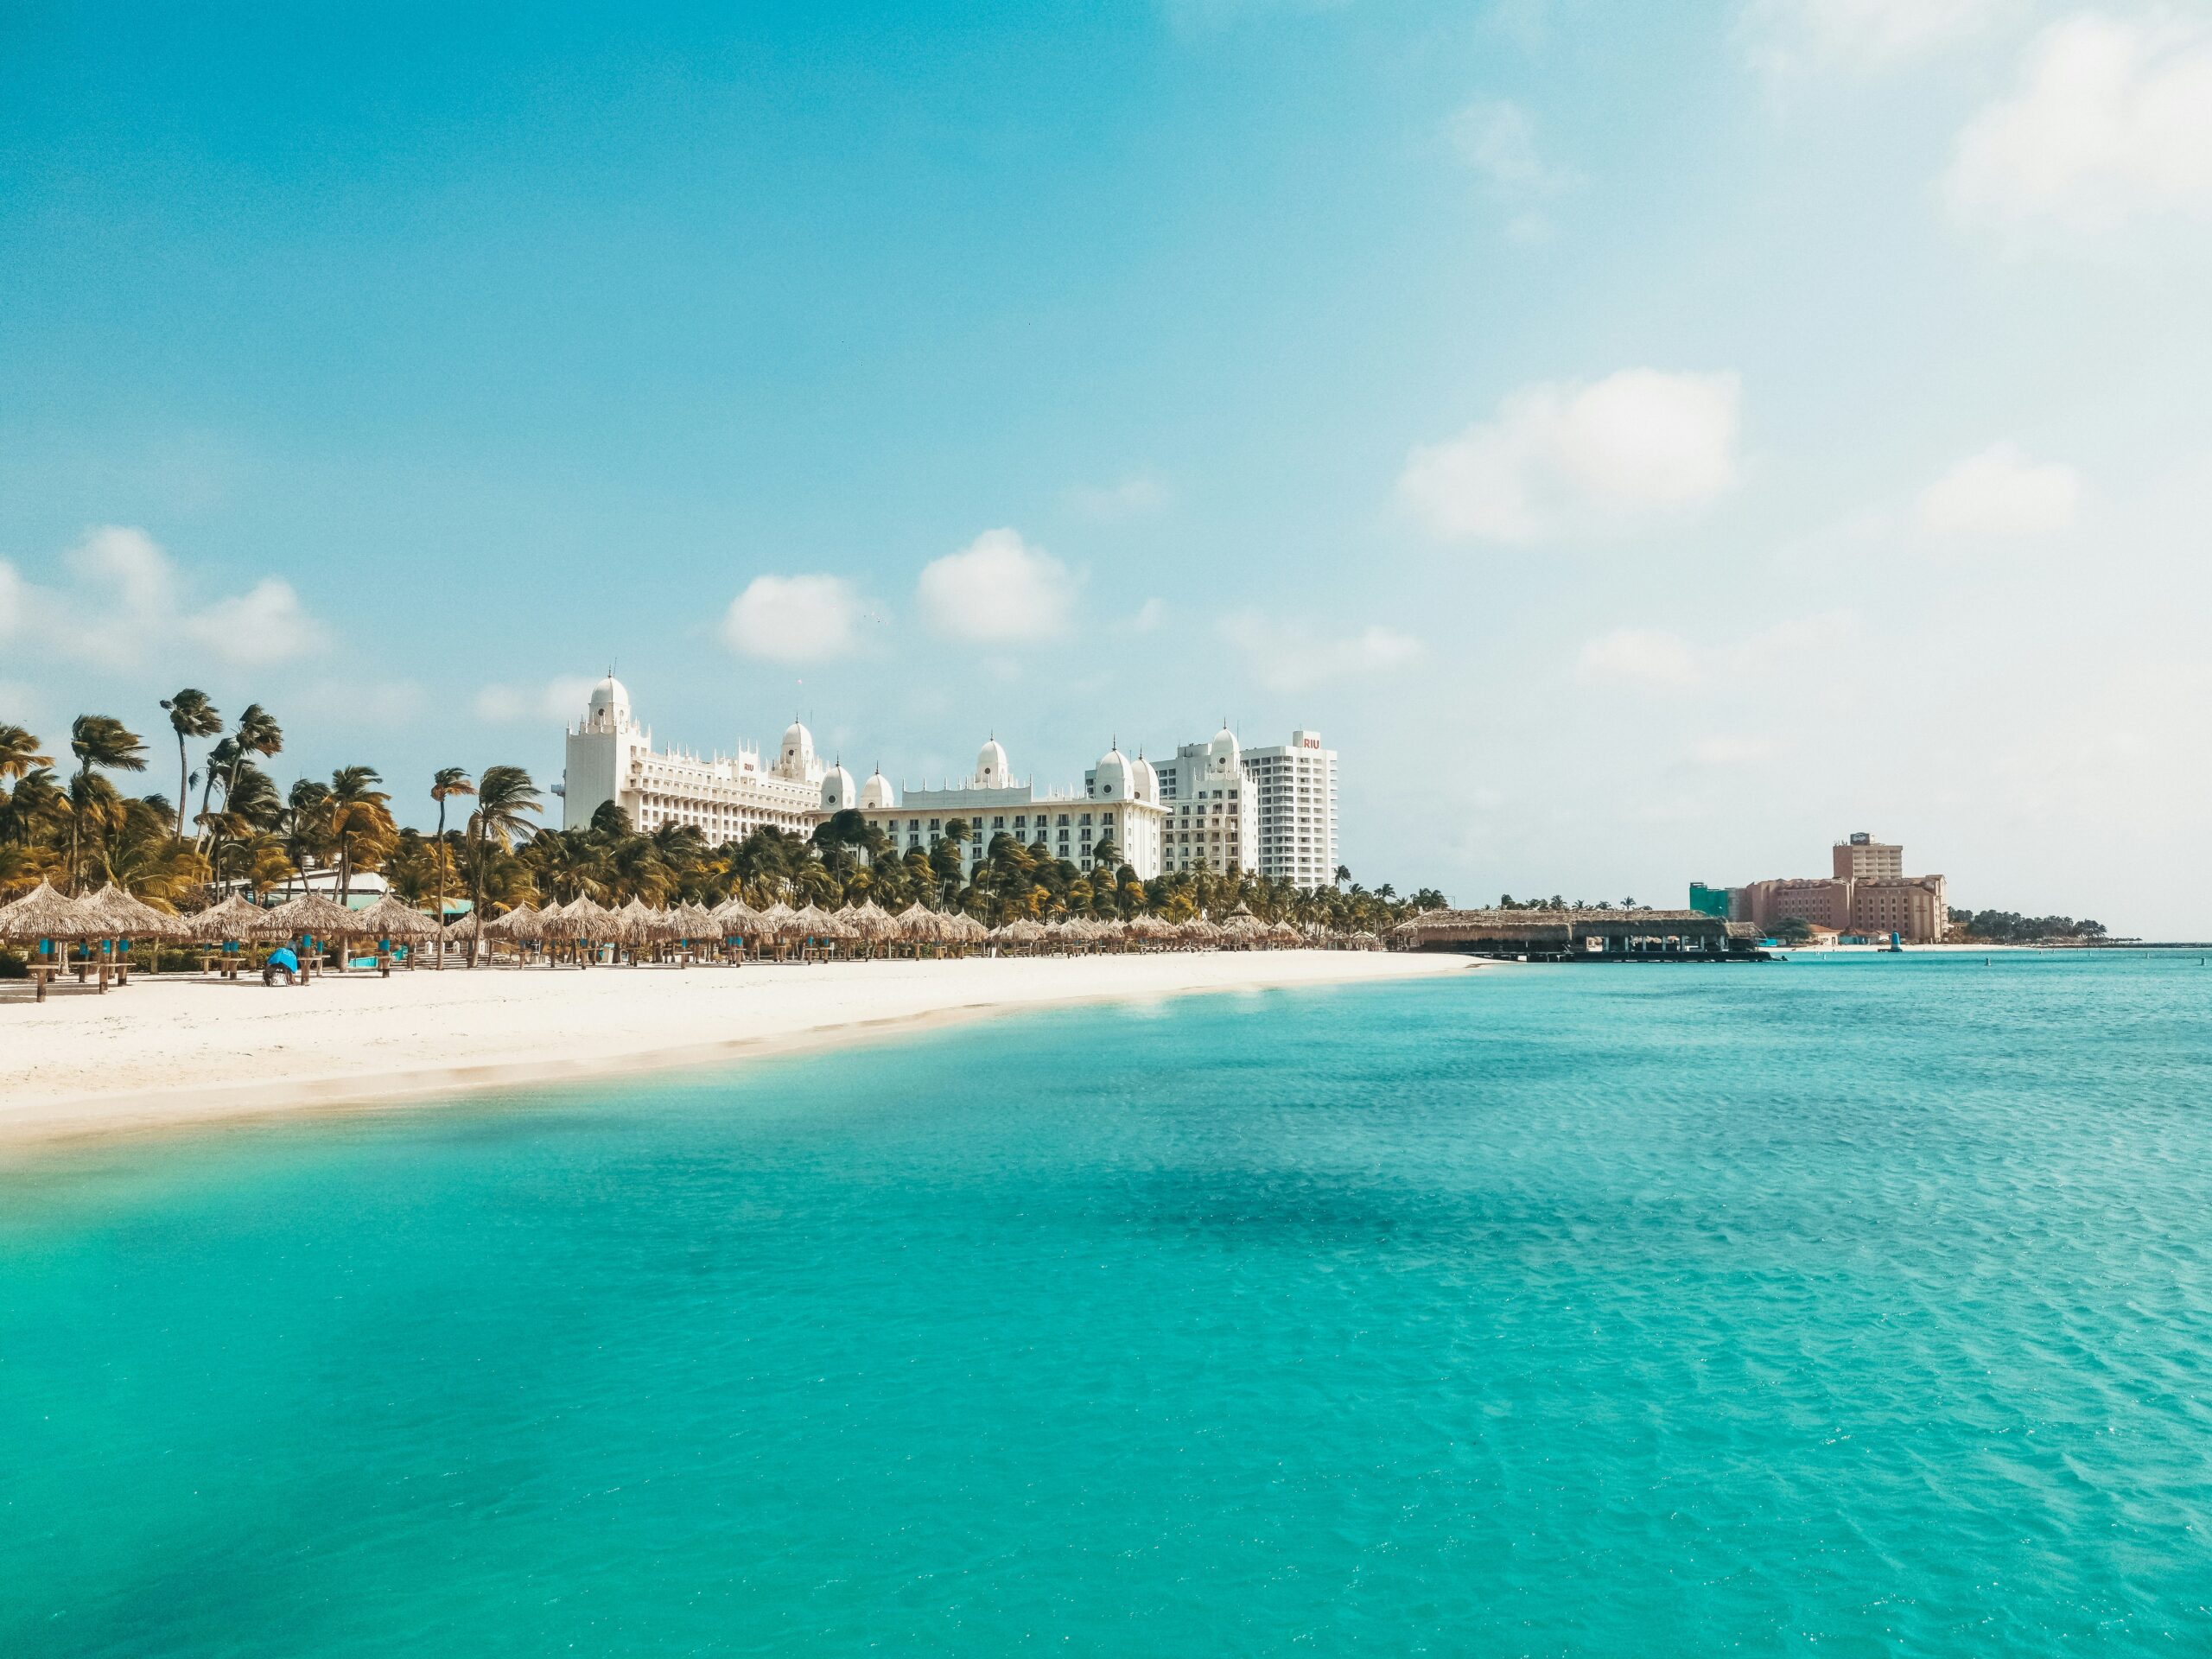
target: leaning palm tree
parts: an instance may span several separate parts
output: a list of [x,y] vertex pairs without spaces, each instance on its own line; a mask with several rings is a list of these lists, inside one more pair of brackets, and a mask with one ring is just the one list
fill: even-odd
[[396,830],[386,806],[390,795],[373,787],[382,779],[371,766],[358,765],[339,768],[334,772],[329,795],[331,837],[338,855],[340,885],[338,902],[346,906],[350,895],[350,880],[356,863],[364,853],[385,849]]
[[[237,785],[241,769],[254,757],[270,758],[283,750],[283,732],[276,720],[259,703],[252,703],[244,711],[233,733],[219,743],[210,756],[208,785],[212,791],[219,766],[223,768],[222,779],[226,801]],[[219,855],[212,848],[208,853],[212,862]],[[207,804],[203,794],[203,813]]]
[[[436,914],[442,924],[445,911],[447,865],[445,836],[448,798],[453,797],[475,794],[475,785],[465,767],[448,766],[435,772],[430,793],[439,810],[435,842],[436,853]],[[442,969],[444,951],[442,946],[437,954],[436,966]]]
[[[146,766],[144,746],[141,739],[112,716],[88,715],[77,717],[72,727],[71,750],[79,761],[78,791],[80,797],[89,791],[94,767],[142,772]],[[77,815],[73,815],[70,869],[73,884],[76,877],[79,850],[80,830]]]
[[222,732],[221,716],[204,691],[187,687],[160,703],[167,713],[178,744],[180,765],[180,791],[176,806],[175,835],[181,840],[184,832],[188,796],[191,778],[186,747],[188,739],[213,737]]
[[17,725],[0,723],[0,779],[22,778],[36,769],[51,766],[52,757],[39,752],[38,740],[25,728]]
[[476,965],[489,849],[493,843],[505,851],[528,825],[524,815],[539,812],[540,792],[524,768],[505,765],[486,767],[477,786],[477,807],[469,822],[474,852],[472,870],[472,914],[479,918],[480,931],[470,938],[469,966]]

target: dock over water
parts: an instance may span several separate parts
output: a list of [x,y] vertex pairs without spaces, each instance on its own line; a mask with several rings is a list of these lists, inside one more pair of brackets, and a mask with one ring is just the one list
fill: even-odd
[[1439,910],[1424,912],[1392,929],[1388,939],[1392,949],[1456,953],[1534,962],[1739,962],[1768,960],[1753,927],[1692,910],[1588,909]]

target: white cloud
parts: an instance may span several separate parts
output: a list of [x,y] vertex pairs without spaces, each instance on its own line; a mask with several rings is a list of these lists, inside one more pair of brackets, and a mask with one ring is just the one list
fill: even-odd
[[226,664],[265,664],[308,656],[325,644],[329,635],[284,579],[266,576],[244,593],[200,603],[192,597],[193,584],[164,549],[141,528],[105,524],[92,528],[60,562],[71,579],[65,586],[45,587],[22,582],[10,570],[0,578],[0,629],[29,632],[39,644],[85,661],[188,662],[212,654]]
[[1155,631],[1166,620],[1167,609],[1164,601],[1155,596],[1146,599],[1125,625],[1129,632],[1146,632]]
[[1288,692],[1336,680],[1388,674],[1420,660],[1427,649],[1419,639],[1377,623],[1342,635],[1323,635],[1303,623],[1274,621],[1249,612],[1227,619],[1220,626],[1224,637],[1244,653],[1254,678],[1270,690]]
[[1739,382],[1735,373],[1671,373],[1642,368],[1622,371],[1589,385],[1542,382],[1506,397],[1493,422],[1475,425],[1454,439],[1414,449],[1398,483],[1402,500],[1439,539],[1531,543],[1573,535],[1618,534],[1657,516],[1693,511],[1726,492],[1737,480]]
[[265,578],[243,595],[219,600],[182,620],[181,631],[234,665],[264,664],[302,657],[317,648],[326,638],[321,626],[308,614],[291,584],[279,578]]
[[1942,188],[1952,211],[1963,222],[1993,226],[2018,238],[2039,225],[2086,235],[2111,231],[2142,215],[2212,211],[2212,28],[2173,18],[2132,22],[2088,11],[2052,24],[2031,44],[2018,89],[1977,115],[1960,134]]
[[2015,537],[2044,534],[2063,529],[2072,523],[2081,493],[2080,478],[2074,468],[2059,463],[2031,463],[2015,445],[2003,442],[1958,463],[1923,493],[1917,507],[1922,526],[1938,534]]
[[846,581],[829,575],[759,575],[731,602],[722,624],[722,639],[732,650],[747,656],[785,664],[819,661],[850,653],[856,643],[855,626],[860,607],[855,593]]
[[1056,636],[1065,628],[1075,595],[1076,581],[1058,561],[1027,543],[1012,528],[987,531],[962,551],[938,558],[924,568],[918,582],[918,596],[923,615],[933,630],[950,639],[978,643],[1007,645],[1035,642]]
[[22,582],[11,563],[0,559],[0,639],[6,639],[20,626],[25,607]]
[[480,719],[496,723],[540,721],[566,723],[582,718],[595,681],[586,676],[556,677],[535,687],[494,683],[483,688],[474,701],[476,713]]
[[1586,681],[1621,681],[1657,686],[1678,686],[1691,683],[1699,677],[1696,658],[1693,647],[1678,635],[1656,630],[1621,627],[1585,643],[1578,658],[1578,672]]
[[1083,486],[1069,491],[1069,505],[1084,516],[1103,522],[1118,522],[1158,512],[1168,504],[1172,494],[1165,483],[1150,474],[1135,474],[1114,485],[1103,486]]
[[2015,0],[1754,0],[1744,14],[1745,27],[1751,37],[1753,61],[1769,71],[1787,71],[1817,63],[1868,68],[1890,67],[1978,35],[2015,8]]

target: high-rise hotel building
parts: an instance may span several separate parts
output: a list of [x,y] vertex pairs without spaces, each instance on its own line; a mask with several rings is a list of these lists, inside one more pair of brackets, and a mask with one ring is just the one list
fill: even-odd
[[1245,750],[1243,762],[1255,784],[1258,874],[1305,888],[1332,885],[1338,865],[1337,753],[1323,747],[1318,732],[1294,730],[1288,744]]
[[1246,750],[1226,726],[1206,743],[1182,745],[1159,769],[1161,802],[1166,812],[1165,862],[1166,869],[1246,870],[1306,888],[1332,884],[1338,864],[1338,799],[1335,752],[1323,747],[1318,733],[1298,729],[1287,744]]
[[1336,757],[1312,731],[1296,731],[1287,744],[1246,751],[1226,727],[1205,743],[1186,744],[1158,765],[1113,748],[1085,773],[1082,790],[1053,791],[1014,778],[1005,748],[994,739],[982,747],[971,776],[933,788],[896,788],[879,771],[864,781],[817,755],[810,730],[793,721],[772,762],[749,745],[712,757],[654,748],[650,731],[635,722],[626,690],[610,676],[594,688],[583,719],[566,734],[563,827],[584,828],[604,804],[620,805],[634,830],[649,834],[670,824],[690,824],[712,845],[739,839],[764,826],[804,836],[835,813],[853,810],[880,828],[898,855],[933,849],[957,819],[969,830],[962,861],[972,871],[1000,833],[1089,872],[1106,845],[1142,880],[1183,871],[1253,872],[1306,888],[1331,884],[1338,861]]

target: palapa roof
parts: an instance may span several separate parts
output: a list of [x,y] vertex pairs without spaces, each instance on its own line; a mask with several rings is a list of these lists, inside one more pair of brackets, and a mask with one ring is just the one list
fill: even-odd
[[758,931],[761,922],[761,912],[747,904],[741,895],[733,895],[730,899],[715,909],[710,915],[711,923],[726,935],[746,935]]
[[944,937],[938,914],[918,900],[912,903],[894,918],[899,926],[900,937],[916,943],[934,942]]
[[545,938],[546,922],[544,913],[527,905],[518,905],[503,914],[483,925],[482,933],[484,938],[496,938],[519,944],[537,943]]
[[899,931],[899,922],[871,899],[844,912],[845,917],[861,938],[873,942],[880,942],[897,937]]
[[995,931],[997,938],[1002,942],[1016,944],[1031,944],[1042,941],[1048,937],[1048,931],[1043,925],[1032,918],[1023,918],[1003,925]]
[[86,899],[64,895],[42,879],[30,893],[12,904],[0,907],[0,939],[29,942],[41,938],[67,940],[109,937],[111,924],[104,912]]
[[268,923],[272,928],[282,930],[276,937],[338,937],[361,933],[358,913],[315,893],[305,893],[268,912]]
[[192,937],[204,942],[219,943],[250,940],[257,937],[257,929],[266,929],[268,912],[242,893],[233,893],[219,903],[188,918]]
[[119,937],[153,939],[187,938],[189,930],[179,918],[154,909],[111,881],[87,902],[97,906],[115,922]]
[[356,921],[363,933],[383,938],[395,938],[405,941],[425,940],[437,938],[444,931],[435,918],[410,906],[388,893],[356,914]]

